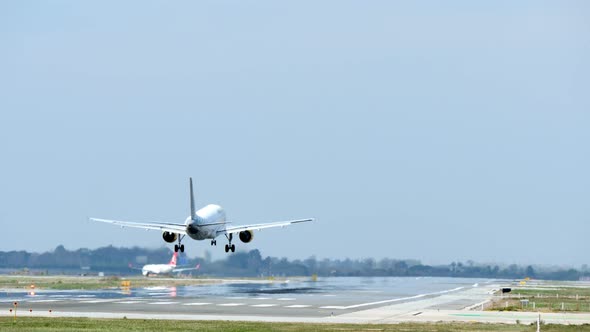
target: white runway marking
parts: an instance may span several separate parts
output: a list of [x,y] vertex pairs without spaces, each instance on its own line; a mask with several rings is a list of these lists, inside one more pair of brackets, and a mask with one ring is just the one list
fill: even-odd
[[104,303],[117,301],[119,299],[100,299],[96,300],[80,300],[79,303]]
[[281,301],[293,301],[297,299],[293,298],[279,298],[276,300]]
[[347,306],[330,306],[320,307],[323,309],[352,309],[367,306],[382,304],[398,302],[406,300],[411,300],[433,295],[440,295],[451,292],[460,290],[465,287],[458,287],[456,288],[432,293],[422,294],[417,295],[403,298],[399,298],[374,302],[360,304]]
[[286,308],[304,308],[311,307],[311,305],[289,305],[291,306],[286,306]]
[[256,297],[258,298],[253,298],[253,300],[268,300],[271,298],[265,297]]
[[226,299],[237,300],[247,299],[245,298],[247,297],[226,297]]
[[254,305],[251,305],[251,307],[270,307],[277,306],[277,304],[258,304]]
[[142,303],[142,301],[117,301],[119,302],[115,302],[113,303],[124,304],[133,304]]
[[51,299],[46,299],[44,300],[30,300],[25,302],[32,303],[37,303],[54,302],[58,302],[63,300]]
[[226,303],[222,304],[217,304],[217,306],[241,306],[245,304],[243,303]]
[[170,301],[162,301],[158,302],[152,302],[148,304],[161,305],[165,305],[176,304],[180,302]]
[[212,303],[207,303],[198,302],[194,303],[184,303],[181,305],[190,306],[198,306],[209,305]]

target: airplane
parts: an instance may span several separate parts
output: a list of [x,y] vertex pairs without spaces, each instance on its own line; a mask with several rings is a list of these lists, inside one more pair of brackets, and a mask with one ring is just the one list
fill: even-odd
[[314,220],[313,218],[303,219],[237,226],[227,226],[230,222],[226,220],[225,212],[220,205],[210,204],[198,210],[195,209],[195,201],[193,191],[192,177],[189,178],[190,186],[190,216],[188,216],[183,224],[160,222],[136,222],[93,218],[89,218],[90,220],[112,224],[125,227],[139,228],[149,230],[159,230],[163,232],[162,237],[165,242],[170,243],[178,242],[174,247],[175,252],[184,252],[184,245],[182,241],[186,235],[195,240],[202,240],[211,239],[211,246],[216,246],[216,238],[221,235],[225,235],[228,241],[225,247],[225,252],[235,252],[235,244],[232,244],[233,235],[237,234],[240,240],[245,243],[251,242],[253,238],[253,231],[269,228],[278,227],[283,227],[299,223],[309,222]]
[[[197,270],[200,268],[200,264],[198,264],[194,267],[190,268],[177,268],[177,264],[178,254],[176,251],[168,264],[148,264],[144,265],[141,269],[143,275],[145,276],[161,274],[169,274],[173,273],[193,270]],[[134,268],[130,262],[129,266],[130,268],[139,270],[138,268]]]

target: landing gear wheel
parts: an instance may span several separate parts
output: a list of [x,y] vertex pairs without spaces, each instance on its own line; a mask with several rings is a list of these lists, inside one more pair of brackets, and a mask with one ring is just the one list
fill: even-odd
[[178,237],[178,244],[175,244],[174,249],[175,252],[178,252],[180,250],[182,252],[184,252],[184,245],[181,244],[181,242],[184,237],[184,235],[182,235]]
[[211,242],[211,246],[216,246],[216,240],[212,240]]
[[230,234],[225,234],[227,238],[229,243],[225,245],[225,250],[226,254],[230,249],[233,252],[235,252],[235,245],[232,245],[232,240],[233,236],[232,233],[228,233]]

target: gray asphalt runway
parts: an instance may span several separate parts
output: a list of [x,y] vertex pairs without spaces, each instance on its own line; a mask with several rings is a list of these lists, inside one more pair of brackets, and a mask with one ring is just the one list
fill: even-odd
[[369,309],[398,304],[421,303],[424,308],[451,309],[461,309],[484,300],[489,296],[489,290],[498,286],[487,280],[440,278],[325,278],[315,282],[307,280],[296,280],[276,283],[242,282],[195,286],[142,288],[126,290],[67,291],[37,290],[34,295],[20,291],[5,291],[0,294],[0,304],[9,309],[13,301],[18,301],[20,310],[25,312],[30,309],[35,313],[47,313],[50,309],[53,314],[62,313],[84,313],[129,315],[134,314],[150,316],[173,315],[193,315],[249,317],[288,317],[311,318],[334,317]]
[[[70,291],[38,290],[33,294],[18,290],[0,289],[0,316],[9,316],[13,301],[19,301],[19,315],[62,317],[121,318],[187,320],[210,320],[343,323],[452,322],[522,323],[527,324],[536,322],[540,314],[533,312],[500,312],[480,311],[481,304],[489,300],[493,291],[507,281],[443,278],[323,278],[316,282],[304,280],[293,280],[289,282],[266,283],[259,281],[226,282],[222,284],[178,287],[133,288],[129,290],[113,289],[90,291]],[[542,313],[542,320],[548,323],[561,324],[590,324],[590,313]]]

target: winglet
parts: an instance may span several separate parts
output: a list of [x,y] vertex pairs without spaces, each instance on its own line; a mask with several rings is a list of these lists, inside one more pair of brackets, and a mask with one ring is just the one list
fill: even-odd
[[196,216],[195,212],[195,204],[193,190],[193,186],[192,177],[189,178],[190,184],[190,202],[191,216],[191,220],[195,220]]

